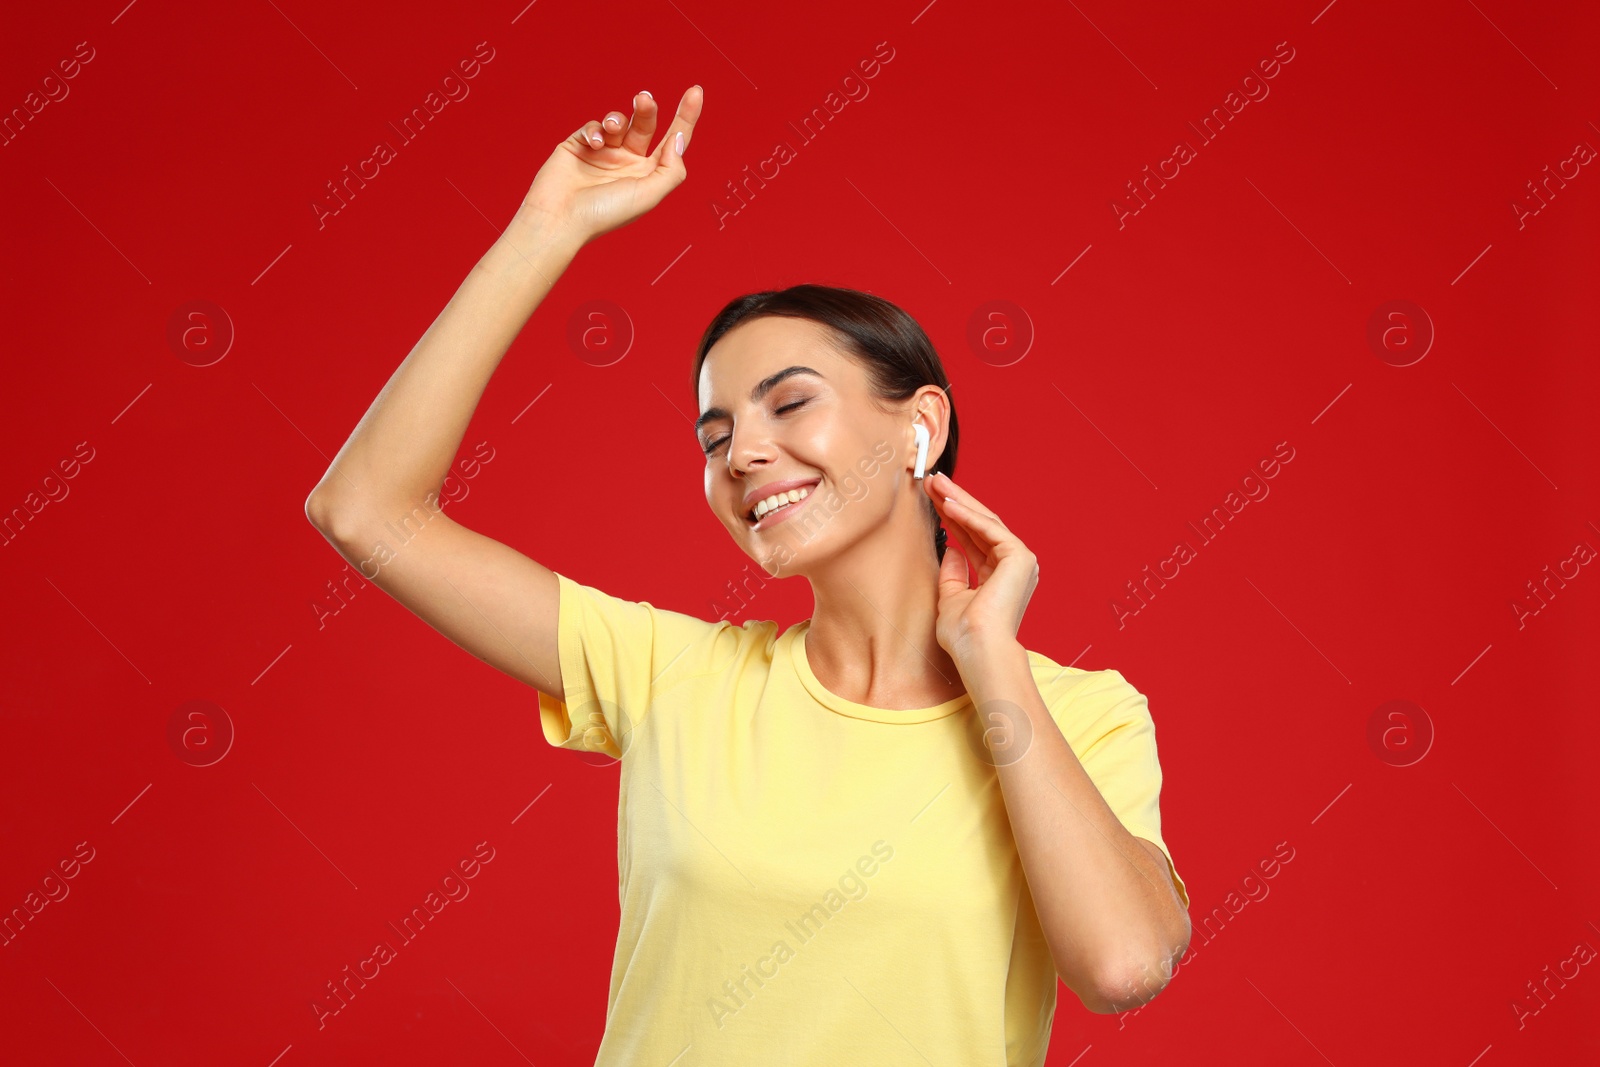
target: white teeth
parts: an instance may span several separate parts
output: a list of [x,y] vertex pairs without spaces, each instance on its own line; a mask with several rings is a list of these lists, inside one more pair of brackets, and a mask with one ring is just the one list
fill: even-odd
[[773,495],[757,503],[752,512],[758,520],[781,507],[805,499],[809,494],[810,487],[805,487]]

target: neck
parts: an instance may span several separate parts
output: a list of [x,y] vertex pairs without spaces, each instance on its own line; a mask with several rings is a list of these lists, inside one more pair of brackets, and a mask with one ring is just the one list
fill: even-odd
[[[908,536],[890,522],[810,578],[815,605],[805,640],[807,660],[818,680],[833,694],[866,706],[901,710],[928,707],[962,696],[966,689],[954,662],[936,639],[939,564],[930,535],[918,541],[919,550],[907,553]],[[922,515],[912,517],[922,532]]]

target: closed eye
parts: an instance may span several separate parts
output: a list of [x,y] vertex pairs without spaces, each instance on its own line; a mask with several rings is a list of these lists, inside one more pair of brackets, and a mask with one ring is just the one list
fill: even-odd
[[[731,435],[724,435],[713,440],[705,445],[703,450],[708,457]],[[804,405],[810,398],[806,398],[798,401],[783,405],[775,410],[777,414],[781,414]]]

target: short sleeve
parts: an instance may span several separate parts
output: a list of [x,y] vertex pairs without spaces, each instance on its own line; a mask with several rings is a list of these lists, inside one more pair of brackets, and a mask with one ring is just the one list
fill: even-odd
[[711,669],[722,636],[740,631],[729,622],[709,622],[689,615],[615,597],[556,572],[559,585],[558,647],[564,697],[561,701],[538,691],[539,716],[546,741],[559,748],[605,753],[620,760],[630,747],[633,732],[643,725],[653,704],[685,679]]
[[1052,701],[1051,714],[1108,805],[1131,835],[1154,842],[1166,856],[1168,871],[1184,907],[1189,908],[1189,896],[1161,834],[1159,799],[1163,776],[1158,756],[1154,723],[1146,697],[1114,670],[1079,672],[1061,679],[1059,696]]

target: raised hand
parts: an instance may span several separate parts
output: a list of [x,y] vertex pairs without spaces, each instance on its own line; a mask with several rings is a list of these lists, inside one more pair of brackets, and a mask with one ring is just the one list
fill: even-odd
[[634,96],[632,117],[611,110],[603,120],[589,120],[557,146],[538,173],[524,200],[523,210],[553,219],[584,242],[627,224],[653,208],[688,176],[682,158],[692,138],[703,104],[703,89],[696,84],[685,91],[670,125],[652,152],[649,147],[657,126],[659,107],[646,91]]

